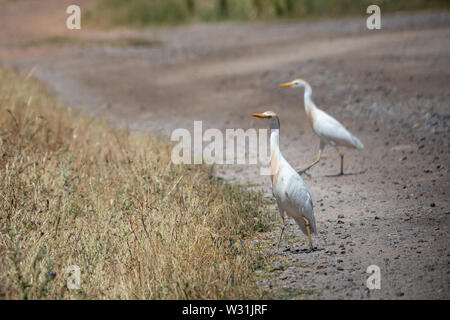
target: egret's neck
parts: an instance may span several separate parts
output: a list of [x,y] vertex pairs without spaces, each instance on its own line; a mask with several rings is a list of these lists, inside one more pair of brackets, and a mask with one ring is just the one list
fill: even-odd
[[280,127],[278,121],[274,121],[270,126],[270,146],[271,150],[275,150],[278,155],[279,152],[279,141]]
[[308,109],[309,108],[314,108],[316,107],[312,99],[312,91],[311,87],[307,84],[305,84],[304,87],[305,91],[304,92],[304,105],[306,113]]
[[271,124],[270,139],[270,164],[271,174],[272,186],[276,185],[278,178],[277,179],[278,175],[280,169],[281,153],[279,146],[279,127],[272,127],[272,125]]
[[274,148],[279,149],[279,128],[276,128],[272,129],[271,127],[270,134],[270,144],[271,148]]

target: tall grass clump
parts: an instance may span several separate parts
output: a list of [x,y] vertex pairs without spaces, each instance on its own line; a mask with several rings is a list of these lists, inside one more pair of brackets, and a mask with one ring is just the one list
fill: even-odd
[[[261,254],[251,247],[248,240],[267,229],[269,218],[259,213],[261,196],[238,187],[218,183],[211,175],[208,167],[173,165],[170,159],[171,145],[163,139],[116,129],[103,122],[79,114],[57,102],[55,98],[49,96],[36,80],[0,67],[0,299],[211,299],[260,298],[262,293],[255,286],[254,269],[263,262]],[[81,285],[79,290],[69,290],[66,284],[69,277],[68,268],[73,265],[78,266],[81,272]]]
[[237,20],[241,21],[275,19],[285,18],[298,19],[345,16],[354,15],[365,16],[367,7],[373,4],[379,5],[383,13],[413,10],[444,8],[450,8],[450,2],[445,0],[308,0],[99,0],[94,9],[87,12],[87,17],[91,24],[102,26],[118,26],[116,25],[139,27],[166,24],[175,24],[204,21]]

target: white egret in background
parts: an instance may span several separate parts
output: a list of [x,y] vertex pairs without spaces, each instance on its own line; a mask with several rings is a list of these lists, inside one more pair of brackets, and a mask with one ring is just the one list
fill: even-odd
[[273,111],[267,111],[261,114],[257,113],[253,114],[254,117],[265,119],[269,122],[270,128],[270,168],[273,194],[276,199],[283,224],[277,246],[280,244],[285,227],[285,216],[286,214],[294,219],[302,231],[308,238],[310,249],[313,249],[311,238],[311,234],[316,234],[316,226],[313,209],[313,206],[310,194],[302,179],[285,159],[282,154],[279,147],[279,138],[280,124],[278,116]]
[[302,79],[297,79],[291,82],[280,84],[281,87],[304,88],[304,107],[310,124],[314,132],[319,136],[320,140],[319,153],[315,161],[298,173],[302,173],[309,169],[320,161],[321,155],[326,144],[329,144],[335,147],[338,153],[341,158],[340,175],[343,175],[343,167],[344,155],[338,147],[347,147],[359,149],[363,149],[364,147],[360,140],[349,132],[342,124],[325,112],[316,106],[312,99],[312,89],[308,82]]

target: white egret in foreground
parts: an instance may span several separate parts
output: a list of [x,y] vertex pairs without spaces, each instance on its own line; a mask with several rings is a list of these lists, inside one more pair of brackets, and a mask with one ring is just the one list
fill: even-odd
[[280,244],[285,227],[285,223],[284,219],[286,214],[294,219],[301,229],[308,237],[310,249],[313,249],[311,238],[312,233],[316,234],[316,225],[314,215],[312,201],[309,192],[302,179],[285,159],[282,154],[279,147],[279,137],[280,123],[277,115],[271,111],[267,111],[261,114],[255,113],[254,117],[266,119],[270,125],[270,145],[271,157],[270,157],[272,189],[273,194],[276,199],[281,217],[283,223],[277,246]]
[[339,148],[341,146],[359,149],[363,149],[364,147],[360,140],[349,132],[342,124],[325,112],[316,106],[312,99],[312,90],[308,82],[302,79],[297,79],[291,82],[280,84],[281,87],[291,87],[296,88],[301,87],[305,87],[304,98],[304,107],[310,124],[314,132],[319,136],[320,140],[319,154],[314,162],[299,172],[302,173],[309,169],[320,161],[321,155],[326,144],[329,144],[335,147],[341,158],[340,175],[343,175],[343,165],[344,155]]

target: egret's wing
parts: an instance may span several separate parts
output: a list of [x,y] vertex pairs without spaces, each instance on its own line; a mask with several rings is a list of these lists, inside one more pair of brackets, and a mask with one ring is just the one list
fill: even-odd
[[338,145],[346,146],[351,147],[355,147],[361,149],[365,146],[360,142],[358,138],[351,134],[341,123],[325,112],[319,109],[315,109],[316,115],[315,113],[316,118],[314,122],[314,129],[319,136]]
[[[290,203],[290,207],[299,212],[309,220],[311,225],[312,232],[316,234],[316,224],[314,216],[312,200],[309,192],[301,177],[296,173],[290,176],[288,187],[286,191],[286,195]],[[301,227],[302,231],[306,233],[306,228],[305,228],[303,219],[299,219],[295,218],[297,222]]]

